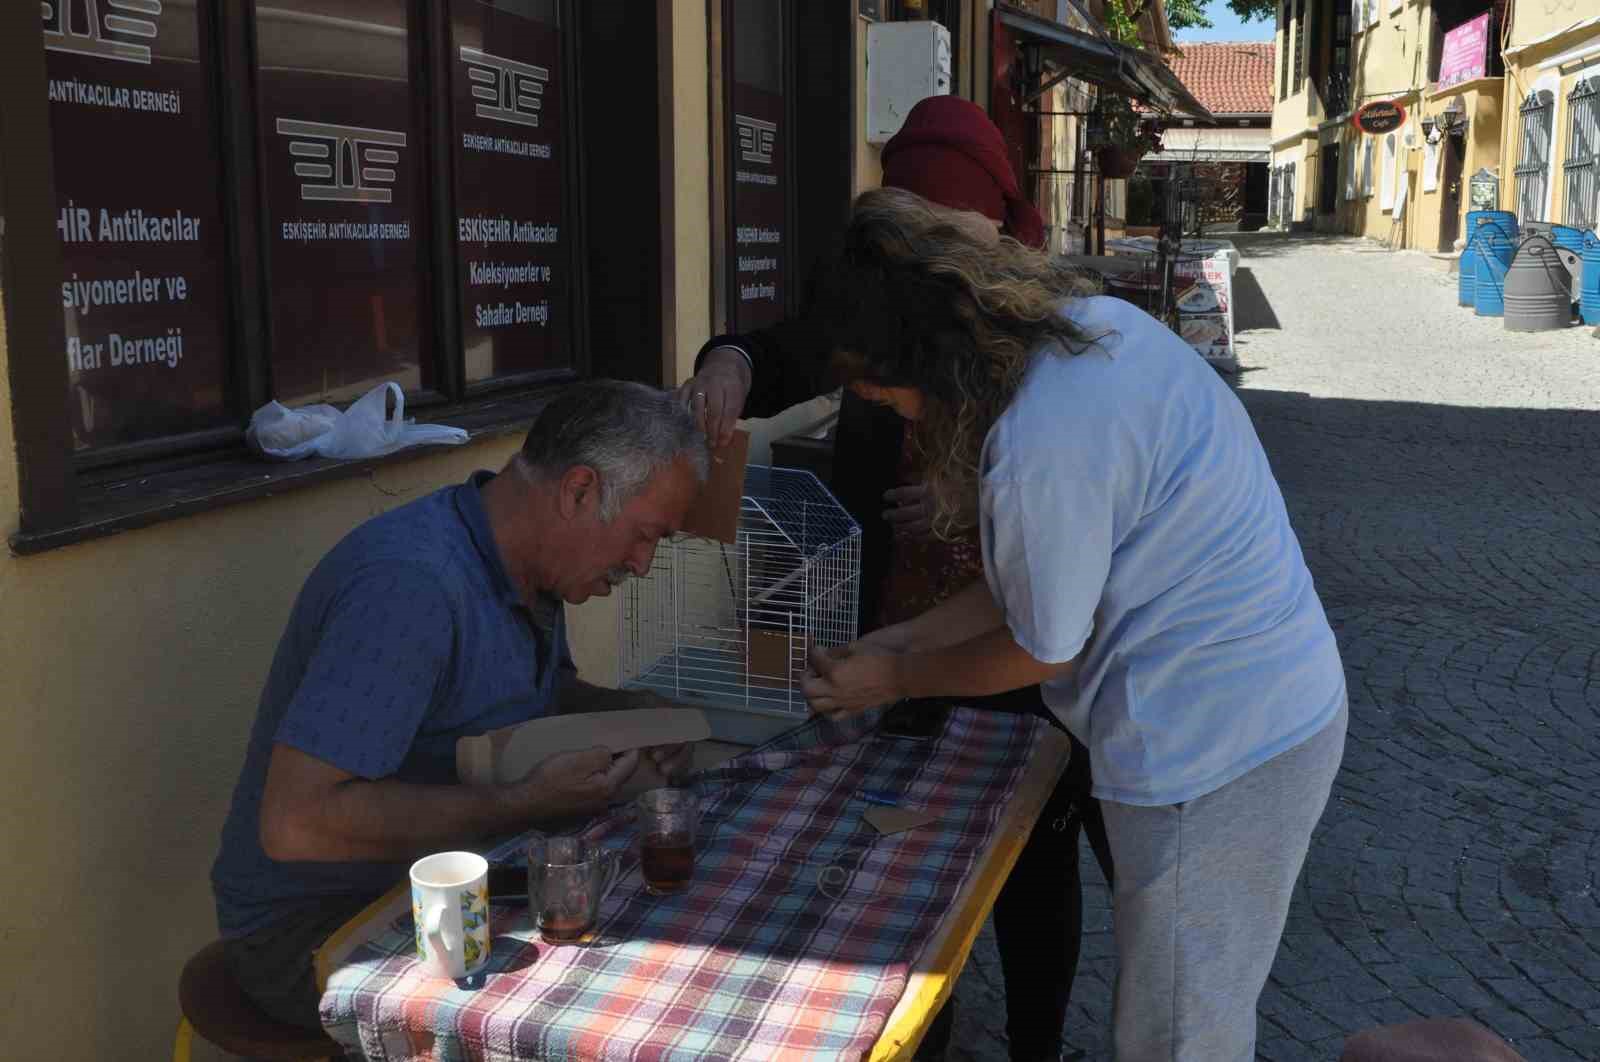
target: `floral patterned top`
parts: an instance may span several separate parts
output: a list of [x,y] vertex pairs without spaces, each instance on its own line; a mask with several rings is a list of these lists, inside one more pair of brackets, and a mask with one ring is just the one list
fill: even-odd
[[[888,569],[883,581],[879,620],[884,626],[906,621],[934,607],[983,576],[982,552],[978,529],[973,527],[962,531],[953,539],[895,537],[891,545]],[[909,431],[903,442],[899,471],[899,482],[908,484],[924,482],[924,471]]]

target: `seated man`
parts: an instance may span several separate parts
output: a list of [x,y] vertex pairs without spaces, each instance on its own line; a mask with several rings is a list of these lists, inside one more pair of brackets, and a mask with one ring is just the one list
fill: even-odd
[[687,410],[669,393],[630,383],[595,381],[569,387],[545,406],[518,453],[498,475],[484,472],[365,522],[322,559],[303,586],[271,666],[212,876],[229,968],[241,986],[272,1018],[311,1029],[320,1026],[311,955],[341,924],[405,877],[409,862],[425,854],[554,820],[599,812],[637,769],[671,777],[689,766],[689,746],[631,752],[614,759],[604,747],[550,757],[514,785],[459,785],[454,758],[456,740],[560,711],[647,706],[649,697],[599,689],[578,681],[565,642],[563,602],[578,603],[650,568],[659,538],[677,530],[707,474],[707,446]]

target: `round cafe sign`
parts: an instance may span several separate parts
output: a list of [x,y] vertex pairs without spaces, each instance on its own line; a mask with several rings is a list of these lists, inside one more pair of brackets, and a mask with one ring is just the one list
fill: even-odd
[[1376,135],[1391,132],[1404,124],[1406,115],[1405,109],[1400,105],[1392,101],[1373,101],[1362,106],[1352,118],[1353,124],[1364,133]]

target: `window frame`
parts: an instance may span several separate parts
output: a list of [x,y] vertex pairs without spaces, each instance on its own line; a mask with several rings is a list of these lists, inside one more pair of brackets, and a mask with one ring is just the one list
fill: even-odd
[[1293,90],[1296,95],[1305,90],[1306,54],[1308,38],[1307,23],[1310,13],[1308,0],[1296,0],[1296,16],[1293,43],[1294,62],[1292,80]]
[[[1589,230],[1600,224],[1600,70],[1581,72],[1575,80],[1572,92],[1568,94],[1568,130],[1562,167],[1564,190],[1564,224]],[[1588,146],[1587,154],[1576,154],[1580,141],[1580,133],[1586,135]]]
[[[1524,98],[1518,108],[1517,133],[1517,162],[1513,169],[1515,203],[1519,223],[1546,220],[1553,185],[1551,159],[1555,147],[1558,91],[1554,92],[1541,80]],[[1536,146],[1534,138],[1542,130],[1543,138],[1542,156],[1536,155],[1530,162],[1530,149]],[[1534,128],[1535,115],[1545,115]]]
[[[76,451],[67,410],[70,388],[65,357],[38,356],[36,352],[66,349],[60,300],[62,256],[54,221],[57,213],[46,51],[42,46],[16,48],[0,68],[0,216],[9,217],[10,234],[0,245],[0,291],[3,295],[20,508],[12,551],[27,553],[277,490],[285,483],[337,478],[411,453],[368,462],[302,462],[292,469],[247,459],[242,446],[249,415],[271,398],[269,222],[260,173],[258,73],[253,41],[257,3],[218,0],[209,7],[213,141],[220,160],[221,257],[227,277],[222,293],[223,339],[232,421],[228,426]],[[465,383],[459,300],[460,253],[455,241],[455,143],[453,42],[449,6],[430,0],[406,0],[414,109],[424,155],[417,217],[421,282],[428,295],[421,325],[436,387],[406,394],[407,406],[480,435],[525,426],[552,389],[594,373],[594,359],[588,334],[588,202],[582,96],[582,44],[575,0],[555,0],[562,66],[563,199],[560,220],[566,234],[571,366]],[[0,36],[39,41],[37,6],[0,4]],[[189,485],[179,491],[168,481],[183,475]]]
[[1379,178],[1380,190],[1380,209],[1386,212],[1392,210],[1395,202],[1400,151],[1398,133],[1390,132],[1384,135],[1381,162],[1381,173]]

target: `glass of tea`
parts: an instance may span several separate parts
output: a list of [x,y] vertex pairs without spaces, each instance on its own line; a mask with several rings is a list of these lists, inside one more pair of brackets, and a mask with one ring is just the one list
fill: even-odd
[[636,802],[639,819],[640,867],[645,886],[651,894],[659,896],[678,893],[686,889],[692,878],[695,859],[695,835],[698,817],[698,802],[693,790],[678,788],[660,788],[641,793]]

